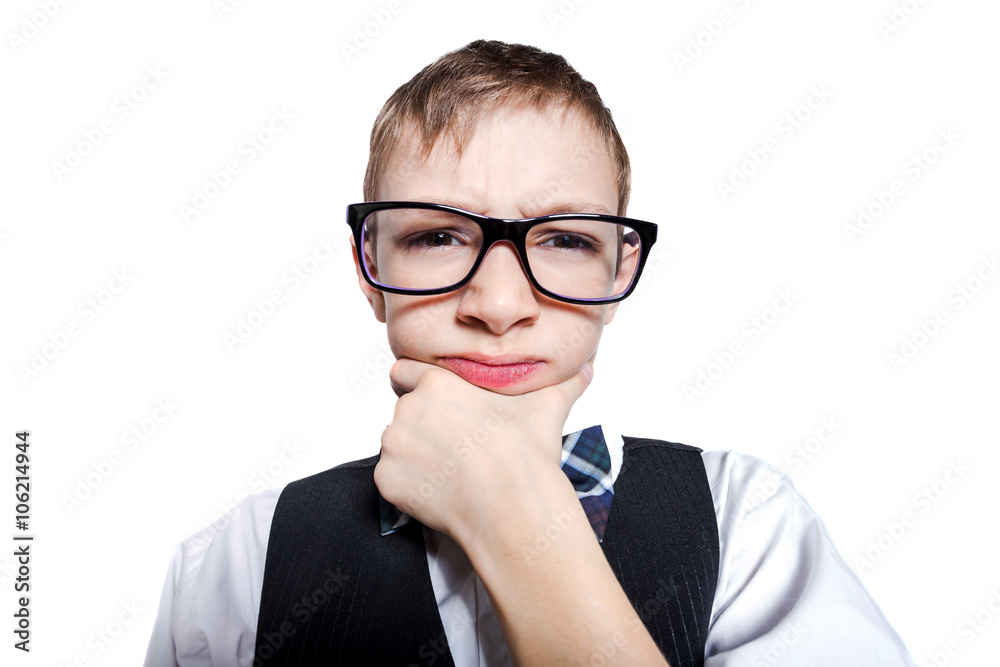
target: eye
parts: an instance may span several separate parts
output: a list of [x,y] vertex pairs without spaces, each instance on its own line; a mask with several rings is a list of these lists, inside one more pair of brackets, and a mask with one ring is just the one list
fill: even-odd
[[596,247],[585,237],[580,235],[563,233],[552,235],[538,245],[557,248],[561,249],[576,250],[580,249],[593,251]]
[[408,240],[406,248],[421,247],[438,247],[452,245],[459,245],[460,241],[449,232],[438,230],[432,230],[415,236]]

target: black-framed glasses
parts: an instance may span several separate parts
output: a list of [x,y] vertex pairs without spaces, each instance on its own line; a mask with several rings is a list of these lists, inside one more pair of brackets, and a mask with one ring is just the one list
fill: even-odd
[[657,234],[656,224],[618,216],[587,213],[564,213],[524,219],[496,219],[443,204],[391,201],[353,204],[347,208],[347,223],[352,229],[365,281],[378,290],[397,294],[436,295],[460,289],[472,279],[491,247],[502,240],[511,243],[517,252],[525,272],[535,289],[550,298],[573,304],[607,304],[623,300],[634,290]]

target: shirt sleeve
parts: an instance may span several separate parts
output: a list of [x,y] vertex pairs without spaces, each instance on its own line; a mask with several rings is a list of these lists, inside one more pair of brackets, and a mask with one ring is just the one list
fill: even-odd
[[254,657],[257,620],[271,520],[281,489],[270,489],[249,497],[212,524],[184,541],[175,549],[168,571],[144,663],[144,667],[250,667]]
[[834,547],[822,521],[795,489],[789,477],[760,459],[727,451],[704,452],[703,456],[716,509],[720,535],[720,571],[706,648],[706,667],[794,665],[823,666],[862,664],[889,667],[914,665],[903,643],[853,571],[848,567]]

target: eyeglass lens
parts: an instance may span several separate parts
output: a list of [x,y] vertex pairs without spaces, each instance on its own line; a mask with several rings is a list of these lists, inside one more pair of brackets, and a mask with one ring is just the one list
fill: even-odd
[[[387,287],[417,290],[431,290],[449,287],[462,281],[472,269],[483,243],[483,230],[475,221],[453,212],[426,209],[402,208],[379,211],[368,215],[363,230],[364,263],[366,271],[375,282]],[[538,223],[527,232],[525,246],[530,271],[540,286],[553,293],[573,299],[593,299],[614,298],[626,292],[634,279],[641,254],[640,237],[632,227],[611,222],[582,218],[568,218]]]

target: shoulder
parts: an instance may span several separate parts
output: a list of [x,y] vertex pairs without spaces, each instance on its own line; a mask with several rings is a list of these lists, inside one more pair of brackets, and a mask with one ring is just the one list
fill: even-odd
[[349,477],[368,478],[378,460],[378,455],[368,458],[347,462],[332,468],[292,482],[283,487],[269,489],[249,496],[239,502],[230,510],[204,529],[188,538],[179,545],[178,554],[183,562],[193,567],[200,562],[206,564],[238,563],[246,566],[251,572],[262,571],[273,517],[280,500],[293,492],[317,488],[334,489],[341,487],[340,482]]
[[701,453],[711,490],[719,528],[722,563],[718,590],[722,593],[743,580],[744,575],[758,571],[766,563],[783,562],[792,569],[795,560],[800,558],[812,548],[806,541],[816,541],[833,549],[821,520],[797,491],[791,478],[779,469],[757,457],[728,450],[714,450]]
[[316,487],[327,486],[348,480],[357,479],[366,479],[372,476],[374,468],[379,460],[379,454],[369,457],[344,463],[307,477],[291,482],[285,487],[285,491]]
[[184,540],[175,548],[164,585],[146,657],[145,666],[189,664],[207,664],[218,656],[228,656],[232,664],[249,664],[253,657],[257,613],[270,523],[281,489],[269,489],[244,498],[209,525]]
[[772,507],[783,500],[787,501],[798,495],[790,477],[779,469],[760,458],[730,450],[709,450],[701,453],[720,522],[720,531],[723,525],[723,519],[734,520],[742,517],[773,498]]
[[781,655],[795,664],[845,664],[860,655],[870,656],[872,665],[912,665],[904,646],[856,574],[848,567],[835,547],[824,524],[783,471],[756,457],[731,451],[707,451],[702,454],[716,509],[720,540],[720,573],[710,628],[707,665],[770,664]]
[[265,490],[247,497],[211,524],[183,541],[175,551],[172,568],[176,581],[173,595],[175,608],[175,631],[179,638],[213,637],[226,626],[244,629],[238,642],[252,645],[271,519],[281,491],[277,488]]
[[282,529],[302,533],[311,530],[310,526],[324,525],[329,522],[331,508],[337,509],[337,517],[359,518],[368,510],[377,512],[377,489],[374,482],[374,469],[379,459],[378,455],[345,463],[305,478],[289,483],[282,492],[276,515]]
[[745,513],[777,492],[795,492],[790,478],[778,469],[759,458],[729,450],[704,450],[690,445],[658,439],[633,437],[622,435],[623,452],[655,449],[669,450],[678,455],[700,456],[714,504],[721,532],[725,519]]
[[[379,457],[376,456],[348,462],[290,483],[283,488],[274,488],[259,492],[245,498],[207,527],[186,539],[178,547],[174,557],[183,565],[181,574],[186,574],[191,585],[217,575],[223,575],[239,579],[241,574],[262,574],[272,519],[280,499],[290,492],[317,487],[336,487],[339,480],[352,475],[369,476]],[[243,572],[233,569],[229,565],[245,568]]]
[[291,483],[283,488],[268,489],[246,497],[209,525],[181,542],[175,549],[169,568],[147,657],[147,665],[176,664],[163,657],[172,652],[175,663],[196,662],[205,657],[236,656],[235,664],[249,664],[253,657],[256,627],[268,545],[274,515],[280,498],[287,493],[318,488],[336,488],[344,475],[370,475],[378,457],[349,462]]
[[635,437],[622,435],[623,449],[628,450],[632,450],[647,447],[652,447],[663,448],[694,453],[702,452],[703,451],[699,448],[684,444],[657,439]]
[[620,438],[622,452],[658,449],[671,451],[676,455],[699,456],[704,469],[714,504],[721,532],[726,522],[747,513],[773,496],[791,497],[795,492],[791,479],[781,471],[760,458],[729,450],[704,450],[690,445],[659,439],[612,435],[612,442]]

